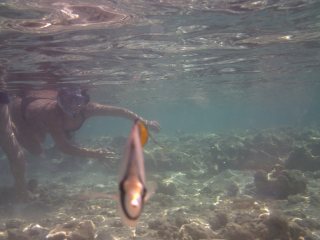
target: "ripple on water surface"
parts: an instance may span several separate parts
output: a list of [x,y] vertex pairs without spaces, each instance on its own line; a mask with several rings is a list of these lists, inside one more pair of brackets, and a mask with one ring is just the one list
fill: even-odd
[[98,28],[103,25],[104,27],[109,26],[118,26],[127,23],[132,17],[132,16],[108,5],[101,5],[77,4],[73,5],[65,3],[54,3],[51,7],[45,5],[39,6],[40,5],[35,6],[22,4],[16,5],[4,5],[0,6],[0,11],[1,15],[0,22],[3,28],[24,32],[37,33],[46,33],[62,31],[74,30],[78,28]]

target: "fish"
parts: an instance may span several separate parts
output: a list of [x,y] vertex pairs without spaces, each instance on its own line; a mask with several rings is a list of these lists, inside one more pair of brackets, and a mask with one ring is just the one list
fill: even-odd
[[134,124],[132,128],[125,147],[124,154],[120,170],[119,181],[119,209],[122,221],[126,225],[131,227],[135,227],[139,218],[141,214],[145,203],[148,199],[152,193],[152,191],[148,191],[146,186],[146,182],[144,161],[143,146],[147,143],[149,135],[147,126],[140,120],[135,120]]

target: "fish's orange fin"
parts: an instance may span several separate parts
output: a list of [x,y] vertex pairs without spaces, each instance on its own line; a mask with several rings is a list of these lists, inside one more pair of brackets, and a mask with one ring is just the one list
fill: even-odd
[[139,132],[141,144],[143,146],[147,143],[149,136],[149,134],[147,126],[143,122],[139,120],[140,121],[137,121]]

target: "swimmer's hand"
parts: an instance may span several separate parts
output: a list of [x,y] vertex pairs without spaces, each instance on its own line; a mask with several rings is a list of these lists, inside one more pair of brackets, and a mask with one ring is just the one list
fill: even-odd
[[146,124],[150,129],[151,130],[157,133],[160,131],[160,125],[157,121],[153,120],[149,121],[145,121]]

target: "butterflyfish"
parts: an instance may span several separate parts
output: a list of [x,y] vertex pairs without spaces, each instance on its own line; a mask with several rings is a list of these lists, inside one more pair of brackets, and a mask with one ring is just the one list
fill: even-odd
[[144,163],[143,146],[147,143],[148,139],[148,130],[145,124],[140,120],[136,120],[132,128],[129,136],[127,141],[124,153],[124,157],[122,161],[122,165],[120,170],[119,189],[119,205],[121,216],[123,223],[127,225],[133,227],[137,225],[137,221],[140,216],[144,206],[144,204],[148,197],[148,192],[146,187],[145,170]]

